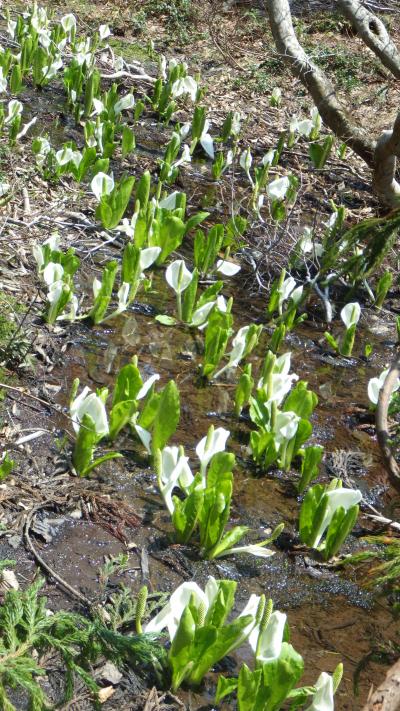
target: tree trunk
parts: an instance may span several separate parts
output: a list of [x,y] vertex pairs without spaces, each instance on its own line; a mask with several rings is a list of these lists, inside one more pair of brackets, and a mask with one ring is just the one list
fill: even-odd
[[400,659],[389,669],[385,680],[378,688],[367,702],[361,711],[399,711],[400,707]]

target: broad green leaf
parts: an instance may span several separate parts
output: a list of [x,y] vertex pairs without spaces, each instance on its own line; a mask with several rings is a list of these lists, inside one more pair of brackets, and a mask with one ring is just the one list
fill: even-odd
[[213,626],[218,628],[225,624],[226,620],[232,609],[234,604],[237,582],[228,580],[217,580],[218,592],[214,599],[212,604],[207,612],[204,624]]
[[162,449],[167,443],[169,439],[175,432],[179,423],[180,415],[180,400],[179,391],[174,381],[172,379],[164,388],[161,395],[158,408],[153,427],[152,442],[153,451],[157,449]]
[[319,473],[319,468],[324,452],[324,448],[319,445],[315,446],[310,446],[305,449],[301,467],[301,477],[297,485],[297,487],[299,494],[303,494],[305,490],[310,483]]
[[312,538],[314,518],[317,508],[323,496],[325,489],[323,485],[317,484],[308,490],[302,504],[300,511],[299,530],[301,541],[307,545],[310,545]]

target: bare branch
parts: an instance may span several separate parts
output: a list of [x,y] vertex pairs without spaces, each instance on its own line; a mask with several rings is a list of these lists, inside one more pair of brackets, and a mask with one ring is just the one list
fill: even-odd
[[363,6],[360,0],[338,0],[338,5],[345,16],[351,23],[365,43],[379,58],[384,66],[390,70],[396,78],[400,78],[400,55],[395,45],[392,41],[383,22],[378,17]]

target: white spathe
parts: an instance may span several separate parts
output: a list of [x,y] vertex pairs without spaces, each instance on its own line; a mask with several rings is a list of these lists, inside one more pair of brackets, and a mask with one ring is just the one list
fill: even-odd
[[106,436],[109,431],[108,421],[106,409],[104,403],[100,397],[94,393],[86,386],[81,393],[70,404],[70,412],[75,433],[79,432],[81,422],[85,414],[90,416],[94,423],[96,434],[100,437]]
[[340,316],[343,322],[347,329],[357,324],[360,318],[361,312],[361,308],[359,302],[353,302],[345,305],[341,311]]
[[151,247],[140,250],[140,254],[139,262],[140,264],[140,269],[143,271],[150,267],[156,260],[161,252],[161,247]]
[[216,265],[217,271],[225,276],[234,276],[241,270],[241,266],[229,261],[220,259],[218,260]]
[[64,272],[62,265],[54,262],[49,262],[43,271],[43,278],[45,283],[50,286],[55,282],[62,280]]
[[116,102],[114,108],[115,113],[118,114],[122,112],[124,110],[128,110],[134,107],[135,103],[134,95],[131,92]]
[[111,193],[114,188],[114,181],[113,177],[108,175],[103,172],[98,172],[94,177],[91,183],[91,189],[95,196],[99,202],[103,196]]
[[201,464],[201,468],[203,475],[210,461],[214,455],[225,450],[226,442],[230,435],[230,432],[222,427],[216,429],[210,427],[208,434],[200,440],[196,447],[196,454]]
[[[368,387],[368,396],[370,400],[373,404],[377,405],[379,397],[379,393],[383,386],[388,373],[390,369],[385,369],[380,375],[369,380]],[[400,387],[400,381],[398,378],[393,389],[392,394],[397,391]]]
[[290,186],[290,181],[288,177],[284,176],[285,177],[275,179],[266,186],[266,193],[268,197],[272,200],[283,200]]
[[172,515],[174,511],[174,504],[172,500],[172,493],[174,488],[179,485],[181,488],[185,489],[191,485],[194,479],[188,463],[188,457],[181,453],[179,447],[175,446],[171,447],[164,447],[161,454],[160,490],[169,512]]
[[311,704],[305,711],[334,711],[334,701],[333,680],[331,676],[325,672],[322,672],[319,677],[315,685],[315,690]]
[[218,592],[218,586],[216,580],[210,576],[205,587],[205,592],[194,582],[186,582],[180,585],[172,594],[169,601],[165,606],[144,628],[144,633],[158,633],[167,628],[171,642],[173,640],[177,631],[181,617],[191,598],[197,607],[202,606],[206,613],[213,602]]
[[257,654],[256,659],[264,663],[270,662],[279,658],[281,652],[284,632],[287,618],[286,614],[276,611],[271,614],[266,627],[261,634],[261,638],[259,641],[260,629],[259,625],[255,626],[249,636],[249,643],[254,653]]
[[328,503],[324,517],[318,529],[315,533],[312,544],[313,548],[318,546],[336,511],[339,507],[343,507],[346,512],[353,506],[359,503],[362,499],[362,495],[360,491],[346,488],[338,488],[334,490],[326,492],[323,496],[328,498]]
[[177,294],[181,294],[189,285],[192,279],[193,275],[187,268],[184,260],[176,260],[167,267],[165,275],[167,283]]

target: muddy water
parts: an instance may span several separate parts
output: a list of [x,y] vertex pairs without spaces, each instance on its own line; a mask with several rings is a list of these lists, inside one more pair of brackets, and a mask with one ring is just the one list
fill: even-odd
[[[212,563],[197,561],[195,550],[189,547],[168,547],[169,520],[162,507],[154,473],[137,442],[126,432],[118,443],[126,458],[103,466],[93,477],[112,485],[116,494],[132,504],[143,519],[143,524],[132,537],[139,550],[133,552],[129,583],[135,591],[141,584],[139,551],[144,547],[149,554],[150,585],[155,590],[170,590],[185,579],[195,578],[202,585],[209,574],[238,581],[238,610],[252,592],[264,592],[274,600],[276,608],[287,611],[294,645],[304,655],[306,670],[304,681],[311,684],[321,670],[331,671],[341,659],[345,666],[345,676],[337,698],[337,709],[359,709],[372,683],[379,683],[382,667],[369,665],[361,677],[360,696],[354,697],[352,676],[357,665],[366,654],[388,640],[398,639],[398,629],[385,602],[376,602],[352,569],[341,575],[333,569],[314,565],[309,557],[294,553],[299,506],[292,483],[294,473],[271,472],[267,474],[257,471],[250,459],[248,447],[248,423],[243,419],[239,422],[233,415],[234,378],[222,379],[211,385],[204,385],[198,377],[202,338],[199,333],[184,327],[166,328],[154,321],[154,313],[174,313],[174,301],[169,295],[161,273],[154,278],[153,293],[142,296],[129,312],[103,327],[73,327],[74,345],[69,352],[67,366],[60,372],[63,393],[68,392],[74,377],[91,386],[112,385],[116,372],[136,353],[144,377],[158,371],[163,385],[173,377],[180,388],[182,412],[180,426],[173,443],[183,443],[195,466],[194,447],[213,422],[231,430],[230,446],[238,458],[231,521],[251,526],[251,540],[258,540],[266,530],[284,520],[285,532],[270,559],[260,560],[249,557],[228,557]],[[361,488],[367,500],[383,508],[391,500],[373,436],[360,427],[359,411],[367,405],[366,384],[390,356],[392,331],[378,335],[365,328],[372,315],[365,322],[355,349],[355,354],[361,353],[365,337],[375,349],[369,363],[356,358],[349,360],[330,356],[319,344],[323,333],[310,322],[288,337],[286,348],[293,351],[293,368],[319,395],[319,404],[314,416],[314,441],[324,444],[327,451],[354,450],[362,454],[359,465],[349,473],[354,485]],[[47,560],[71,583],[90,595],[96,593],[99,566],[103,555],[115,555],[123,547],[101,528],[79,520],[64,526],[54,541],[46,547]],[[239,279],[231,289],[225,287],[225,294],[234,293],[235,328],[262,316],[264,305],[261,298],[247,302],[239,292]],[[190,694],[194,709],[212,701],[213,678],[210,674],[203,694]],[[255,369],[265,351],[267,336],[265,331],[254,362]],[[364,544],[354,535],[344,550],[359,550]],[[250,659],[245,648],[237,653],[235,663]],[[322,473],[326,480],[332,472],[327,470]]]

